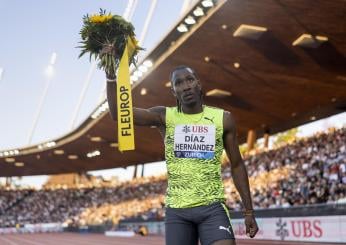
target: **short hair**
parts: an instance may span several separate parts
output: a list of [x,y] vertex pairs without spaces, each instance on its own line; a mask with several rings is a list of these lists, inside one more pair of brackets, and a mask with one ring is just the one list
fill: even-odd
[[175,71],[176,73],[176,71],[185,69],[190,70],[193,75],[198,79],[198,76],[195,70],[188,66],[184,65],[180,65],[180,66],[175,67],[170,74],[169,80],[172,81],[173,75]]

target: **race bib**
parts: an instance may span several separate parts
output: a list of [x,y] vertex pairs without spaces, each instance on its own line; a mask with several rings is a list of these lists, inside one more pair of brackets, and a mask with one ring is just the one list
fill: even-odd
[[180,158],[186,158],[209,159],[213,159],[215,152],[215,125],[178,125],[175,127],[174,138],[174,151],[175,157]]

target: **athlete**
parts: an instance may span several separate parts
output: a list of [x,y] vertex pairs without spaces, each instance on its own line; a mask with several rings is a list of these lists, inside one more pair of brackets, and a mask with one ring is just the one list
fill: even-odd
[[[238,147],[235,123],[232,114],[221,109],[203,105],[201,84],[199,78],[194,70],[186,66],[180,66],[173,70],[170,77],[172,92],[177,101],[177,106],[173,107],[158,106],[147,109],[133,108],[134,124],[140,126],[154,126],[158,128],[165,142],[165,154],[168,176],[168,184],[166,196],[166,206],[165,229],[167,245],[197,245],[199,239],[202,245],[231,245],[236,244],[234,234],[231,226],[229,212],[225,204],[224,186],[221,177],[221,165],[220,158],[224,148],[230,160],[233,181],[243,201],[246,231],[247,235],[252,238],[256,235],[258,228],[254,215],[247,172]],[[113,120],[117,121],[116,90],[116,75],[107,73],[107,96],[111,116]],[[112,48],[103,48],[103,53],[112,52]]]

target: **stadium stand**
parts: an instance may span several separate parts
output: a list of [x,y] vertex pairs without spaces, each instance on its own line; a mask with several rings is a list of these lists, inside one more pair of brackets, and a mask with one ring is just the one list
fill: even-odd
[[[322,203],[346,203],[346,128],[332,129],[325,133],[320,133],[309,138],[301,139],[273,150],[265,151],[244,157],[250,176],[250,184],[252,188],[254,205],[256,209],[262,209],[308,205]],[[162,220],[164,216],[164,195],[167,184],[166,176],[157,176],[139,178],[118,184],[112,187],[106,186],[95,186],[91,188],[48,188],[40,190],[8,190],[4,188],[0,190],[0,227],[13,227],[19,225],[40,223],[63,222],[67,225],[76,226],[110,223],[117,224],[120,220],[139,217],[143,220]],[[234,210],[241,210],[241,205],[230,177],[230,168],[226,165],[222,169],[227,198],[227,204]]]

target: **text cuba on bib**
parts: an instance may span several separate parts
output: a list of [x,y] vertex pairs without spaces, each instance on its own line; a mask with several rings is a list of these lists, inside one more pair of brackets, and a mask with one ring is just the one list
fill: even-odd
[[[131,87],[130,80],[129,67],[131,64],[136,65],[136,60],[139,49],[141,50],[135,37],[133,25],[125,20],[120,16],[111,14],[111,13],[106,14],[106,11],[101,9],[99,14],[87,15],[83,17],[83,25],[80,32],[82,40],[80,48],[82,49],[80,57],[86,53],[90,53],[90,60],[93,55],[98,62],[98,67],[104,70],[108,76],[114,77],[118,74],[117,85],[118,137],[119,151],[135,150],[133,116]],[[99,54],[105,45],[111,47],[112,53]]]

